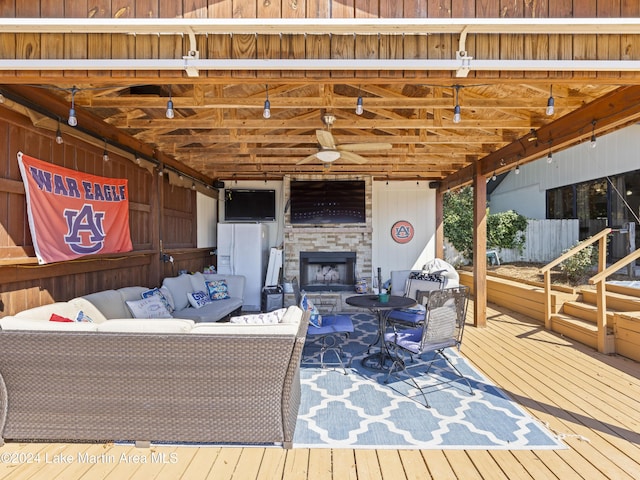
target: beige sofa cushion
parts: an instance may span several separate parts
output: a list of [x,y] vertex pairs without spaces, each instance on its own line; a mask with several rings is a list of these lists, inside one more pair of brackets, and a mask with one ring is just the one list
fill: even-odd
[[115,332],[138,333],[188,333],[193,327],[195,322],[185,319],[135,319],[126,318],[122,319],[110,319],[98,325],[97,332]]
[[298,324],[236,324],[217,322],[204,322],[196,324],[192,329],[190,333],[196,334],[253,335],[290,335],[295,336],[298,330]]
[[70,319],[75,320],[79,310],[78,307],[67,302],[55,302],[55,303],[44,305],[19,312],[14,315],[17,318],[30,319],[34,320],[49,321],[52,314],[56,314]]
[[[106,319],[119,318],[126,318],[131,316],[131,314],[127,308],[120,293],[115,290],[105,290],[78,297],[84,299],[94,305],[103,315]],[[87,312],[84,312],[90,316],[92,315]]]
[[168,277],[163,280],[163,285],[170,291],[174,301],[176,310],[181,310],[188,307],[189,305],[187,294],[193,291],[192,283],[190,279],[191,276],[187,274],[183,274],[176,277]]
[[97,331],[98,324],[86,322],[60,322],[27,318],[20,318],[13,316],[0,319],[0,327],[3,330],[36,330],[40,331],[87,332]]

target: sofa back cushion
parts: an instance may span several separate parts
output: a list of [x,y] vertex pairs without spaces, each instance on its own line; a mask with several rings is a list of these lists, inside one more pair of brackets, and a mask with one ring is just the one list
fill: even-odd
[[24,318],[19,318],[15,316],[10,316],[0,319],[0,329],[5,330],[54,331],[73,332],[88,332],[97,331],[98,324],[87,322],[72,322],[46,321],[40,319]]
[[50,320],[52,314],[54,314],[75,320],[78,313],[78,308],[75,306],[67,302],[56,302],[54,303],[40,306],[25,310],[15,314],[15,318],[19,318],[35,320],[48,321]]
[[171,293],[175,306],[175,310],[179,311],[189,306],[189,302],[187,294],[194,291],[191,282],[190,275],[186,274],[182,274],[177,277],[168,277],[163,280],[163,284]]
[[[124,302],[122,297],[118,291],[114,290],[106,290],[93,293],[80,297],[91,304],[103,315],[105,319],[116,318],[123,318],[130,317],[131,315]],[[92,316],[91,312],[85,312],[95,321]]]

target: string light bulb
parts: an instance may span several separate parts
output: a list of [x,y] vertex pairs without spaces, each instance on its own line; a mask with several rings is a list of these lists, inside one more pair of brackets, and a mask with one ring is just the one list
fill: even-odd
[[554,115],[555,111],[555,102],[554,98],[552,94],[552,86],[550,86],[550,95],[548,99],[546,110],[546,116],[550,116]]
[[77,126],[78,121],[77,120],[75,108],[75,95],[77,91],[78,91],[76,87],[74,86],[71,91],[71,106],[69,111],[68,120],[68,122],[67,120],[68,125],[73,127]]
[[264,103],[263,116],[265,119],[269,119],[271,117],[271,113],[270,104],[268,93],[268,84],[266,87],[266,98]]
[[519,165],[516,165],[515,172],[516,175],[519,175],[520,171]]
[[169,89],[169,99],[167,102],[166,110],[165,114],[167,119],[173,119],[175,115],[174,106],[172,99],[172,92],[170,87]]
[[357,102],[355,112],[358,115],[362,115],[364,110],[363,109],[363,99],[361,95],[360,95],[357,100]]
[[105,139],[105,141],[104,148],[102,157],[104,162],[108,162],[110,160],[107,148],[107,143]]
[[63,144],[64,140],[62,136],[62,135],[60,127],[60,120],[58,120],[58,124],[56,134],[55,140],[58,145]]
[[551,151],[550,150],[547,156],[547,163],[550,164],[553,162],[553,156]]
[[492,181],[496,181],[497,178],[495,170],[491,178]]
[[461,109],[459,103],[459,88],[460,88],[457,84],[455,87],[455,99],[456,103],[454,108],[453,123],[460,123],[461,119]]
[[594,119],[592,122],[592,133],[590,141],[590,144],[591,148],[596,148],[597,144],[597,141],[595,133],[595,128],[596,122]]

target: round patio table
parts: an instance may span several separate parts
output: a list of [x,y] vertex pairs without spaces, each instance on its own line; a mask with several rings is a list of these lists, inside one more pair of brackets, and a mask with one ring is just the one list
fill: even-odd
[[387,359],[393,360],[387,349],[384,340],[384,332],[388,315],[391,310],[410,307],[416,304],[415,300],[409,297],[390,295],[388,302],[382,303],[378,300],[378,295],[356,295],[346,298],[345,302],[349,305],[356,307],[367,309],[376,315],[378,320],[378,329],[377,336],[373,343],[369,345],[367,352],[370,352],[372,347],[379,345],[379,351],[366,356],[361,362],[364,367],[373,369],[384,370]]

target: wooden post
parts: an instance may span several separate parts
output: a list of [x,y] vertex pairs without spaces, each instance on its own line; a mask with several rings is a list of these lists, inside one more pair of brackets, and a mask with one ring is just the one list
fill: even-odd
[[474,194],[474,278],[474,325],[477,327],[486,327],[486,317],[487,299],[486,280],[487,272],[486,249],[487,228],[486,217],[486,178],[480,168],[480,162],[475,161],[474,184],[473,182]]
[[436,190],[435,209],[435,257],[438,258],[444,259],[444,241],[443,218],[443,205],[444,193],[441,186]]
[[[602,278],[597,282],[596,287],[597,322],[597,343],[598,351],[602,353],[609,353],[607,345],[607,319],[606,296],[605,282],[607,278]],[[602,272],[606,267],[606,257],[607,235],[600,238],[598,245],[599,254],[598,265],[598,273]]]
[[552,312],[551,305],[551,273],[550,269],[544,271],[544,280],[545,302],[545,316],[544,320],[545,324],[545,329],[551,330],[551,316]]

